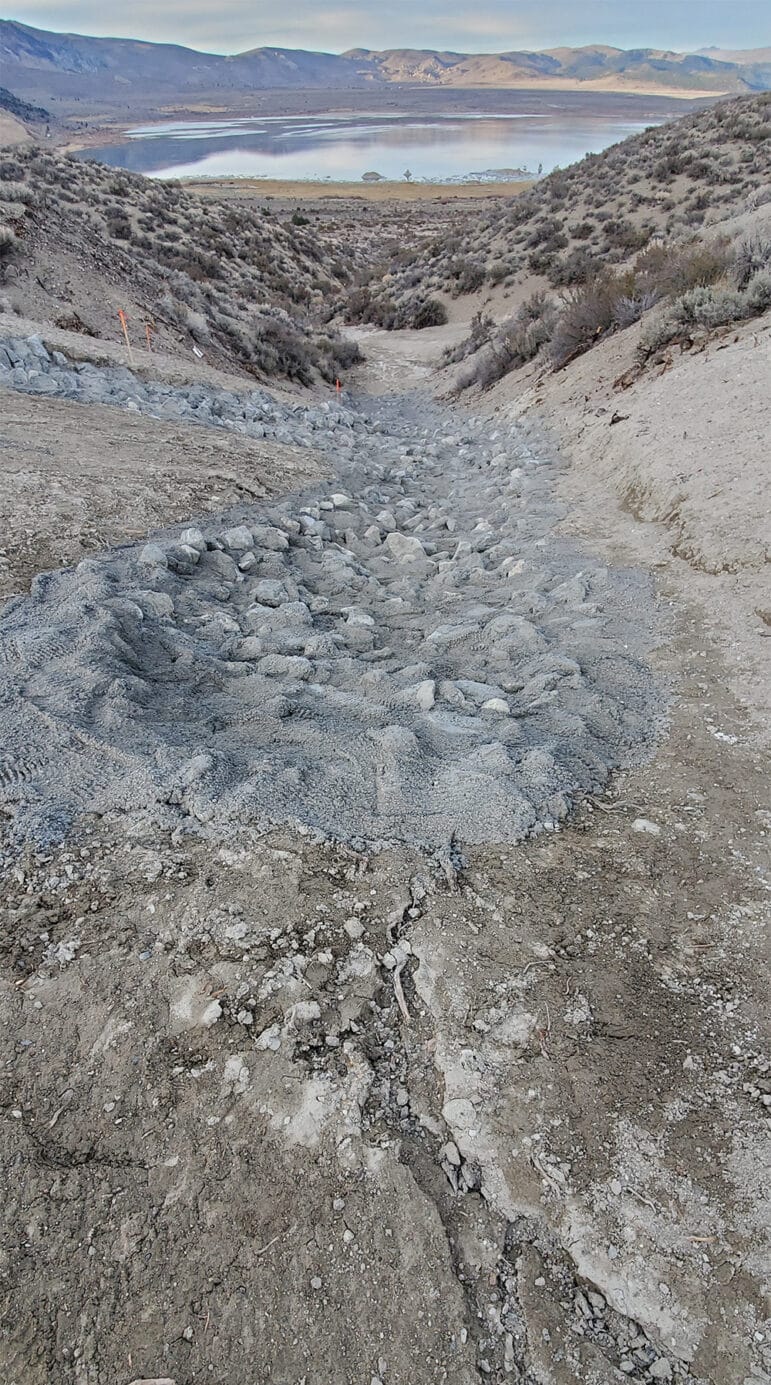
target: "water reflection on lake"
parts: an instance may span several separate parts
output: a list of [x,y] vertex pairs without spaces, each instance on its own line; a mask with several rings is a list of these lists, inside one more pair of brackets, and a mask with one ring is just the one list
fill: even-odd
[[553,113],[524,111],[505,115],[462,114],[414,116],[379,114],[303,116],[267,116],[165,123],[131,129],[127,143],[90,149],[81,155],[112,165],[163,178],[245,176],[270,179],[323,179],[358,182],[367,171],[400,180],[408,169],[416,180],[460,180],[492,171],[538,173],[574,162],[589,152],[597,152],[661,119],[622,120],[615,116],[578,116],[555,107]]

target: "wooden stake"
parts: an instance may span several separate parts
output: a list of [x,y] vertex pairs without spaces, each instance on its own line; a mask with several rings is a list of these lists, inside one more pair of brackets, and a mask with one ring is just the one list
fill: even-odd
[[126,343],[130,364],[134,366],[132,351],[128,331],[126,314],[123,309],[119,309],[118,314]]

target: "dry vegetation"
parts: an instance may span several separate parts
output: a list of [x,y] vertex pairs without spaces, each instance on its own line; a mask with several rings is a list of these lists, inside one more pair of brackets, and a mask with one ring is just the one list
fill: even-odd
[[640,361],[671,341],[687,341],[724,324],[749,318],[771,307],[771,248],[762,238],[731,242],[719,234],[719,221],[771,197],[771,93],[728,101],[630,139],[551,175],[513,199],[368,207],[347,199],[288,206],[255,203],[254,196],[195,196],[179,187],[32,148],[0,157],[0,267],[13,308],[29,317],[115,337],[118,305],[150,324],[162,344],[202,348],[214,364],[236,364],[261,376],[282,376],[304,383],[341,374],[359,354],[332,326],[336,318],[392,329],[433,327],[446,322],[448,298],[514,295],[519,307],[506,321],[478,313],[469,336],[446,360],[464,364],[457,384],[485,386],[535,357],[557,369],[605,337],[643,319]]
[[99,336],[116,331],[116,304],[148,323],[163,341],[204,348],[211,360],[235,363],[260,376],[284,376],[307,384],[319,376],[329,380],[357,357],[357,349],[328,327],[330,301],[346,291],[351,264],[307,226],[305,217],[278,219],[265,210],[203,203],[179,187],[32,148],[0,155],[0,267],[12,309]]
[[374,322],[386,327],[431,325],[442,320],[442,298],[481,293],[497,286],[509,291],[528,283],[534,290],[512,318],[500,325],[479,313],[469,336],[448,358],[451,362],[473,357],[458,383],[486,385],[542,352],[557,368],[609,334],[658,309],[643,331],[642,356],[669,341],[765,311],[771,304],[771,246],[760,240],[731,245],[704,229],[739,211],[771,199],[771,94],[725,102],[677,122],[646,131],[549,177],[460,232],[442,236],[414,252],[403,251],[371,272],[347,298],[350,319]]

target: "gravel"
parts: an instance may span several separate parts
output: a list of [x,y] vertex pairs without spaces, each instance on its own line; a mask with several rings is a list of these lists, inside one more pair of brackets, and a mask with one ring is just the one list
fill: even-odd
[[631,571],[610,572],[557,536],[550,463],[519,427],[504,429],[415,400],[361,399],[349,406],[287,407],[260,390],[241,395],[198,386],[176,389],[142,382],[126,370],[56,363],[39,343],[4,341],[5,383],[30,391],[44,378],[66,396],[158,411],[159,401],[214,428],[233,427],[332,454],[335,479],[313,491],[175,529],[34,580],[30,594],[10,601],[0,617],[0,661],[4,670],[0,793],[20,838],[58,841],[82,813],[129,812],[220,837],[240,826],[289,823],[323,837],[376,845],[397,840],[432,848],[452,841],[515,841],[564,821],[578,795],[601,790],[614,768],[638,761],[654,744],[664,702],[646,660],[655,621],[649,584]]

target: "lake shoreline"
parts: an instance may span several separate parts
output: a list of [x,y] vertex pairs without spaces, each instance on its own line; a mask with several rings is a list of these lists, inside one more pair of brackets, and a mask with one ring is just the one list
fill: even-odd
[[444,201],[468,199],[512,198],[533,186],[533,178],[510,181],[493,180],[488,182],[474,181],[459,183],[412,182],[389,180],[374,183],[310,180],[257,179],[245,177],[184,178],[179,180],[183,187],[199,196],[228,200],[256,201],[270,199],[293,201],[355,200],[373,203],[393,201],[398,202]]

